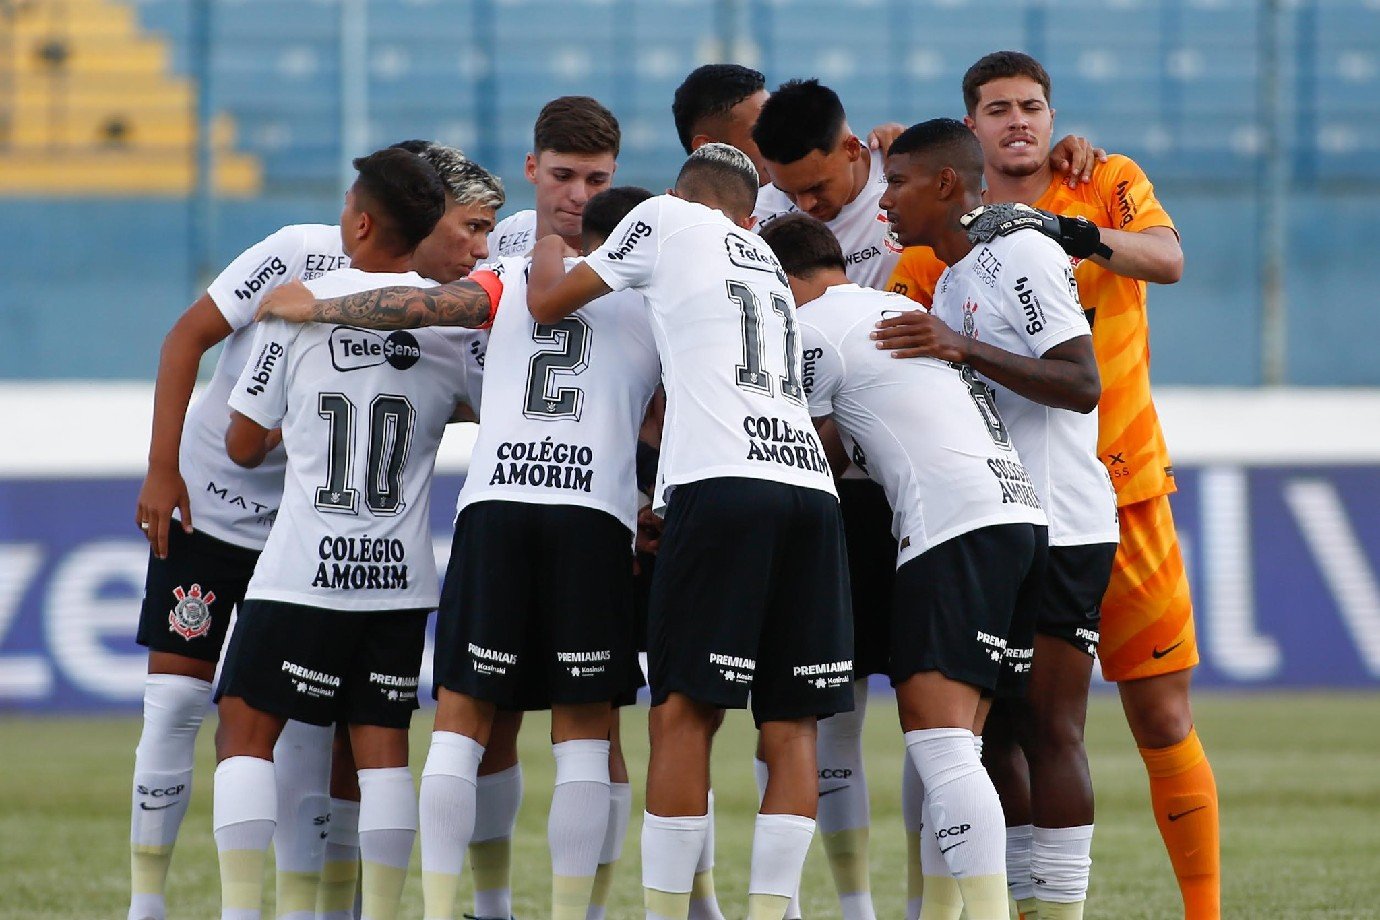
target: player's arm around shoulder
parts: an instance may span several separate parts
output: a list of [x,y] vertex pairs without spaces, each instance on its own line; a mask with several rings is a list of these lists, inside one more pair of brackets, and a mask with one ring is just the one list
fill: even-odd
[[[531,252],[531,264],[527,281],[527,307],[533,318],[540,323],[553,324],[572,314],[594,300],[611,292],[613,288],[585,261],[573,266],[567,273],[564,260],[569,256],[579,256],[559,236],[551,234],[538,241]],[[595,258],[604,250],[600,249],[590,257]]]
[[1123,155],[1114,155],[1094,170],[1093,181],[1101,204],[1106,213],[1106,222],[1100,231],[1102,242],[1112,250],[1112,257],[1093,256],[1093,261],[1122,276],[1159,284],[1175,284],[1182,278],[1184,257],[1179,236],[1172,220],[1155,195],[1152,183],[1137,163]]

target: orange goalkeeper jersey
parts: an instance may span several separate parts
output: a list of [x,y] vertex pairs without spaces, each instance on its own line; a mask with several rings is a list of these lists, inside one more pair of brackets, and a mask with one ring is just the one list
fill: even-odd
[[[1172,466],[1151,395],[1149,371],[1149,334],[1146,304],[1147,282],[1120,276],[1088,260],[1073,260],[1080,299],[1093,325],[1093,343],[1103,385],[1099,406],[1099,456],[1107,467],[1118,496],[1119,507],[1176,491]],[[1111,155],[1106,163],[1096,165],[1091,181],[1071,190],[1057,174],[1034,206],[1060,215],[1084,217],[1099,226],[1135,232],[1152,227],[1174,227],[1172,220],[1155,196],[1150,180],[1135,162],[1121,155]],[[907,287],[904,293],[923,304],[932,303],[934,286],[944,267],[927,247],[906,248],[887,288]]]

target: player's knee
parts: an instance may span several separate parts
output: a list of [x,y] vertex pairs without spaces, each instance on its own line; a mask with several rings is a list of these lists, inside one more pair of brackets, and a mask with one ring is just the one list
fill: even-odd
[[1123,698],[1128,723],[1138,746],[1142,748],[1164,748],[1178,743],[1187,737],[1193,726],[1192,714],[1187,699],[1169,694],[1139,694]]

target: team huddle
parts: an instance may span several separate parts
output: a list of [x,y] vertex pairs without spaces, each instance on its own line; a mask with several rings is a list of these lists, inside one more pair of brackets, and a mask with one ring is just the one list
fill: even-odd
[[[906,761],[900,798],[907,831],[908,919],[1082,918],[1091,872],[1094,803],[1082,733],[1094,659],[1117,685],[1150,779],[1152,805],[1191,920],[1220,916],[1216,789],[1188,707],[1196,651],[1188,590],[1167,500],[1175,485],[1149,391],[1145,282],[1177,282],[1183,258],[1172,223],[1137,164],[1068,137],[1053,146],[1049,75],[1028,55],[1000,51],[975,62],[962,82],[967,116],[853,134],[838,96],[815,80],[791,80],[769,94],[761,73],[732,64],[698,67],[677,90],[671,112],[687,156],[666,195],[613,183],[621,133],[614,115],[591,97],[560,97],[541,109],[525,168],[537,205],[495,223],[506,196],[498,177],[449,146],[409,140],[360,158],[337,225],[291,225],[258,242],[227,267],[170,331],[160,359],[149,467],[136,516],[152,547],[138,639],[151,653],[132,796],[130,920],[163,920],[170,857],[191,796],[193,743],[209,703],[218,704],[214,813],[223,920],[261,917],[265,853],[273,845],[279,919],[397,918],[414,843],[419,843],[425,920],[456,918],[464,864],[470,863],[477,920],[511,918],[511,845],[523,783],[516,742],[524,711],[550,710],[555,779],[548,814],[552,919],[602,920],[630,821],[631,783],[619,743],[622,709],[648,686],[650,750],[640,845],[646,918],[724,920],[713,878],[715,839],[709,756],[726,709],[752,709],[759,797],[743,917],[793,920],[806,852],[821,837],[846,920],[876,918],[868,874],[869,798],[861,738],[870,675],[885,675],[896,691]],[[479,421],[443,579],[437,573],[429,526],[432,467],[447,423]],[[435,610],[435,723],[418,790],[407,757],[430,613]],[[208,390],[188,409],[200,356],[226,342]]]

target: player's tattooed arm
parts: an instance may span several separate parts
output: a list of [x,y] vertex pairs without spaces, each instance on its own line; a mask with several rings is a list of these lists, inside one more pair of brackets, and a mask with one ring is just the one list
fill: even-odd
[[362,328],[389,330],[435,326],[481,327],[492,319],[492,303],[488,291],[477,283],[464,279],[433,288],[387,287],[318,301],[305,286],[297,282],[280,286],[263,300],[257,318],[276,316],[291,322],[310,321],[353,325]]

